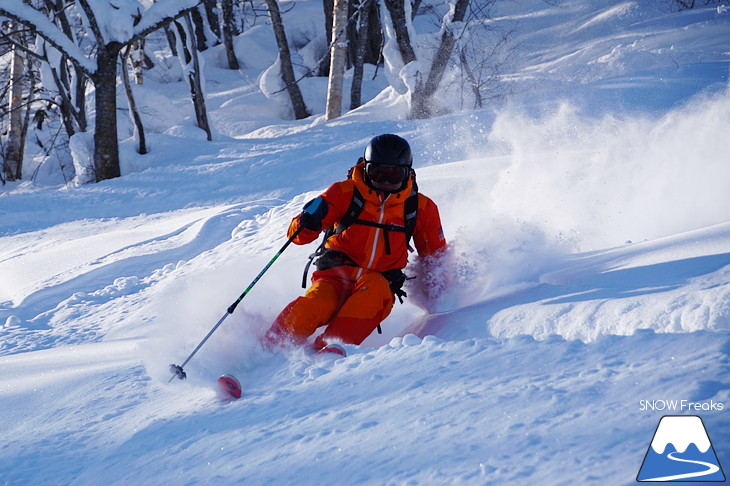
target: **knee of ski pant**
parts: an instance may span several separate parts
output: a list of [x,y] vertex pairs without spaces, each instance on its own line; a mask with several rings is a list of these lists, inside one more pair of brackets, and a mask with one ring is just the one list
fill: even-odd
[[336,317],[376,319],[379,323],[388,316],[392,308],[394,301],[394,296],[391,290],[388,280],[379,272],[369,272],[361,277],[355,285],[352,293],[338,313]]
[[[390,313],[394,304],[395,297],[391,289],[389,280],[379,272],[371,272],[363,277],[363,287],[368,288],[362,292],[368,293],[373,302],[379,302],[379,312],[375,313],[375,318],[381,321],[387,317]],[[356,286],[356,291],[361,291],[357,285]]]
[[278,327],[297,341],[302,341],[314,333],[316,329],[329,321],[339,308],[339,296],[336,288],[327,281],[320,280],[315,282],[305,293],[305,295],[294,300],[281,312],[272,328]]

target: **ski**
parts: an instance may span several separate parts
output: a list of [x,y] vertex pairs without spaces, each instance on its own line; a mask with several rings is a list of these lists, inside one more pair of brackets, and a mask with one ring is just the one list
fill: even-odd
[[319,350],[316,355],[330,355],[328,354],[338,355],[342,357],[346,357],[347,355],[346,351],[344,347],[336,343],[332,343]]
[[233,375],[227,374],[223,374],[218,378],[217,382],[219,394],[224,398],[233,400],[241,397],[242,391],[240,383]]

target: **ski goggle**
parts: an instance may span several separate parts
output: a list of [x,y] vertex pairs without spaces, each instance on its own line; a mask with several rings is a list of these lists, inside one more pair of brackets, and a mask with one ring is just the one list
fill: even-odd
[[397,166],[379,165],[369,162],[365,166],[365,170],[371,181],[377,183],[400,184],[405,180],[408,173],[408,168],[401,165]]

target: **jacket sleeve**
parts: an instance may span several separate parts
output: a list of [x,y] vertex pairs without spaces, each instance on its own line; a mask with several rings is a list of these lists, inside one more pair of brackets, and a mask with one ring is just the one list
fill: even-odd
[[425,257],[439,254],[445,251],[446,247],[446,242],[437,205],[429,198],[419,193],[418,210],[415,229],[413,236],[413,241],[419,256]]
[[[330,186],[325,192],[320,195],[327,203],[328,210],[322,222],[322,227],[319,232],[304,228],[293,241],[295,244],[302,245],[307,244],[317,239],[321,231],[331,227],[342,218],[349,205],[349,202],[352,197],[352,189],[348,187],[348,181],[341,181]],[[300,214],[292,219],[287,232],[287,236],[290,237],[301,227]]]

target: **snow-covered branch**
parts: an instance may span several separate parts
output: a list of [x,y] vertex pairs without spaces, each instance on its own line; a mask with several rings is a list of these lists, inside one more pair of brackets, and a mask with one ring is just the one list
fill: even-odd
[[90,75],[96,71],[96,65],[94,61],[85,56],[81,49],[58,28],[47,16],[22,2],[21,0],[5,0],[0,7],[0,14],[4,15],[31,28],[34,33],[42,37],[50,44],[67,55],[71,61],[75,64],[83,71]]
[[[124,45],[136,38],[141,38],[160,28],[199,4],[201,0],[161,0],[151,5],[146,11],[142,4],[134,0],[77,0],[76,3],[98,45],[104,45],[114,41]],[[68,56],[70,60],[89,75],[93,75],[97,69],[95,61],[86,56],[78,46],[57,26],[43,13],[26,4],[21,0],[4,0],[0,6],[0,15],[4,15],[29,27],[36,34],[42,37],[50,44]]]
[[97,16],[94,10],[87,0],[77,0],[78,4],[80,7],[86,24],[88,25],[96,40],[98,45],[105,45],[108,41],[101,29],[99,23],[97,20]]
[[134,26],[133,35],[136,38],[145,36],[163,27],[172,20],[176,19],[182,15],[187,11],[197,6],[201,0],[159,0],[146,10],[141,20]]

